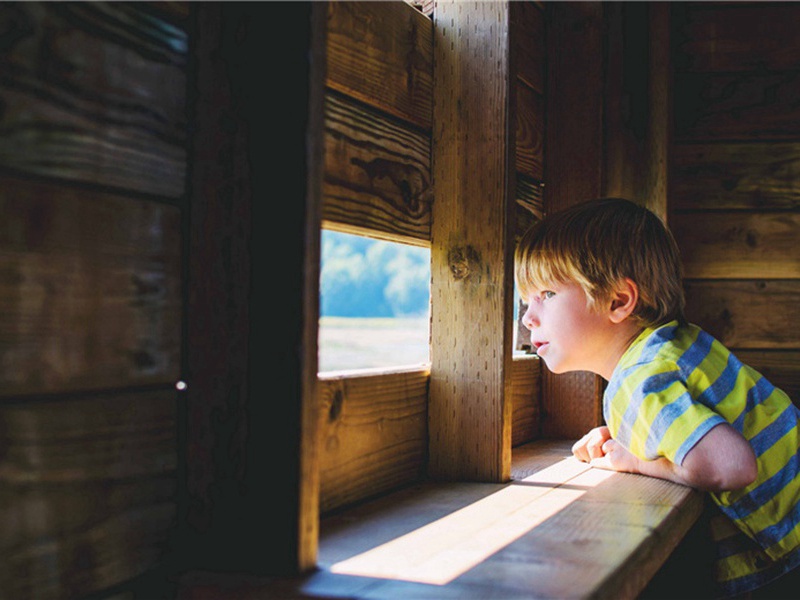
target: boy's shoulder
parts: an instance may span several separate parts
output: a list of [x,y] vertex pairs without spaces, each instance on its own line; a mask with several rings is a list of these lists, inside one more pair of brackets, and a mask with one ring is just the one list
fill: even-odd
[[720,364],[725,364],[729,359],[730,351],[715,338],[695,324],[672,321],[667,323],[645,329],[634,342],[624,357],[625,367],[629,375],[638,370],[639,376],[648,371],[652,373],[671,373],[680,378],[686,377],[697,369],[718,369]]

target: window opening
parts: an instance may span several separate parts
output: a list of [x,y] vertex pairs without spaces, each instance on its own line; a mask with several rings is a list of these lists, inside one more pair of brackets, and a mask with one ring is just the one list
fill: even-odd
[[320,283],[319,372],[413,365],[429,363],[430,295],[430,249],[322,229]]

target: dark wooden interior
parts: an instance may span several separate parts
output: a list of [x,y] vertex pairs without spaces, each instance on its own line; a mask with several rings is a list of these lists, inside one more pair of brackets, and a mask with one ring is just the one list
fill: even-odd
[[[0,599],[84,599],[354,597],[655,597],[666,580],[660,565],[692,553],[700,497],[685,488],[620,474],[604,481],[562,515],[448,584],[434,588],[332,574],[329,567],[353,549],[387,540],[378,525],[406,532],[416,523],[515,485],[561,460],[570,442],[601,421],[602,379],[583,373],[554,376],[534,357],[513,354],[513,247],[521,232],[542,215],[595,196],[626,196],[663,215],[676,236],[684,260],[688,315],[800,402],[800,3],[763,2],[362,1],[358,2],[5,2],[0,5],[0,581]],[[317,374],[320,227],[431,248],[431,362],[425,368],[363,373]],[[633,545],[607,565],[598,559],[622,530]],[[586,473],[571,473],[558,480],[559,494],[580,486]]]

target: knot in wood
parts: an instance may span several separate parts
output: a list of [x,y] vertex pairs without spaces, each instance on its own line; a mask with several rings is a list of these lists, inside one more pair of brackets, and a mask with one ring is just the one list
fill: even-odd
[[470,245],[451,248],[448,254],[448,265],[455,281],[459,281],[468,278],[474,273],[479,272],[480,258],[479,252]]

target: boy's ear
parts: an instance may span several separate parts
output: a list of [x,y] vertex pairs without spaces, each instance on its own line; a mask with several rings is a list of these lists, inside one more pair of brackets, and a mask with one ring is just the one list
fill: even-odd
[[619,323],[625,320],[633,312],[637,305],[639,297],[638,286],[634,281],[629,278],[623,278],[617,285],[611,297],[610,311],[609,315],[612,322]]

